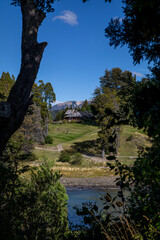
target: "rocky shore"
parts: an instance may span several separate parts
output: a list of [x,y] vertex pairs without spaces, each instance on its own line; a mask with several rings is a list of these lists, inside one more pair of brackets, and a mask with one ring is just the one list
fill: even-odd
[[117,188],[115,181],[116,177],[114,176],[111,176],[107,177],[103,177],[83,178],[73,178],[61,177],[60,182],[67,188],[85,189],[102,189],[113,188]]

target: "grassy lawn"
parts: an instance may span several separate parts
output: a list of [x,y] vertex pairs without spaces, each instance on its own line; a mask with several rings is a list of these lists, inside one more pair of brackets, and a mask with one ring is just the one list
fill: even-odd
[[[86,124],[76,123],[66,123],[64,124],[50,124],[49,127],[49,133],[53,138],[53,144],[47,144],[43,146],[46,147],[54,147],[58,145],[59,144],[63,144],[64,149],[65,148],[69,148],[71,145],[78,144],[79,148],[84,148],[80,150],[85,149],[84,144],[88,144],[91,143],[89,147],[89,148],[93,149],[92,141],[97,139],[98,137],[98,128],[99,127]],[[126,125],[122,127],[122,128],[120,136],[120,140],[119,155],[124,156],[137,156],[138,150],[142,148],[140,147],[147,146],[148,146],[148,139],[146,135],[143,131],[128,125]],[[98,150],[97,154],[101,153]],[[93,151],[95,154],[97,153]]]
[[129,133],[138,133],[145,134],[146,135],[144,131],[142,129],[138,129],[133,127],[129,125],[124,125],[123,127],[123,131]]
[[55,146],[62,143],[72,143],[77,140],[79,141],[81,138],[81,141],[86,138],[92,138],[92,134],[94,138],[97,137],[97,132],[98,128],[99,127],[86,124],[74,123],[68,123],[64,124],[50,124],[49,127],[49,135],[53,137],[53,144],[47,146]]
[[[64,124],[49,124],[49,133],[53,138],[53,144],[47,144],[41,147],[44,148],[51,148],[55,150],[58,144],[63,144],[63,148],[69,148],[70,146],[79,147],[78,151],[85,153],[89,152],[95,154],[100,154],[100,149],[97,149],[94,144],[96,139],[98,138],[98,127],[90,125],[78,123],[66,123]],[[89,158],[84,160],[84,165],[78,166],[73,166],[69,164],[57,162],[59,155],[58,151],[51,151],[47,150],[35,149],[34,152],[38,159],[32,164],[33,166],[43,162],[44,160],[48,161],[51,167],[55,170],[59,170],[63,176],[70,177],[88,177],[103,176],[107,176],[112,175],[108,168],[105,167],[106,163],[90,161]],[[136,160],[129,156],[137,156],[138,151],[141,147],[149,145],[148,138],[142,131],[127,125],[122,127],[121,133],[120,135],[119,160],[128,165],[132,164]]]
[[140,151],[143,147],[151,145],[150,144],[147,136],[143,131],[128,125],[125,125],[124,127],[123,125],[120,136],[120,140],[119,155],[122,156],[137,156],[139,149]]
[[40,162],[40,163],[44,161],[44,159],[48,160],[50,162],[54,160],[55,161],[58,159],[59,153],[55,151],[56,152],[49,151],[38,149],[39,150],[35,149],[34,152],[35,156],[36,154],[37,160],[36,162]]

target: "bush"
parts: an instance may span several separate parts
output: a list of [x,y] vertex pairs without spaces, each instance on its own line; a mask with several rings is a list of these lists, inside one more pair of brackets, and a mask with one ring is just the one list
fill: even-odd
[[68,122],[65,118],[63,121],[63,124],[69,123]]
[[58,161],[63,162],[70,162],[71,158],[71,155],[65,150],[63,150],[60,154]]
[[81,165],[83,162],[83,158],[81,153],[76,153],[72,156],[71,160],[71,164],[74,165]]
[[76,150],[72,149],[69,149],[61,151],[58,161],[63,162],[68,162],[72,164],[73,165],[82,165],[83,159],[82,154],[77,152]]
[[45,138],[45,144],[52,144],[53,142],[53,138],[49,135],[48,134]]
[[19,164],[19,156],[21,156],[15,145],[10,149],[0,158],[0,216],[1,220],[0,229],[0,239],[4,240],[9,239],[15,240],[30,239],[44,240],[49,239],[60,240],[64,240],[64,235],[68,229],[67,210],[67,201],[68,199],[65,188],[61,184],[59,180],[61,176],[57,173],[53,172],[45,161],[37,170],[33,169],[31,171],[31,175],[25,178],[25,176],[20,174],[27,172],[28,168],[27,166],[21,168]]

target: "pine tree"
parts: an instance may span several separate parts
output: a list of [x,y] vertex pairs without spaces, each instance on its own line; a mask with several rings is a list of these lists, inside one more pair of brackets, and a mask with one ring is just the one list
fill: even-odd
[[0,101],[6,101],[10,91],[12,87],[15,82],[15,78],[14,75],[10,76],[9,72],[5,73],[7,72],[2,72],[2,74],[0,78]]

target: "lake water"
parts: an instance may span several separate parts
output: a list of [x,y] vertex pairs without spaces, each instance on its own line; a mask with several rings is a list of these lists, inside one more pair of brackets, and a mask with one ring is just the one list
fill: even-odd
[[76,211],[74,208],[75,207],[81,208],[83,202],[88,202],[95,203],[95,201],[100,210],[101,209],[103,208],[103,202],[99,198],[105,196],[106,193],[109,193],[112,197],[116,196],[118,189],[97,190],[75,190],[69,189],[71,190],[67,190],[68,198],[69,196],[68,205],[68,218],[71,223],[76,224],[81,224],[82,218],[83,217],[77,216]]

